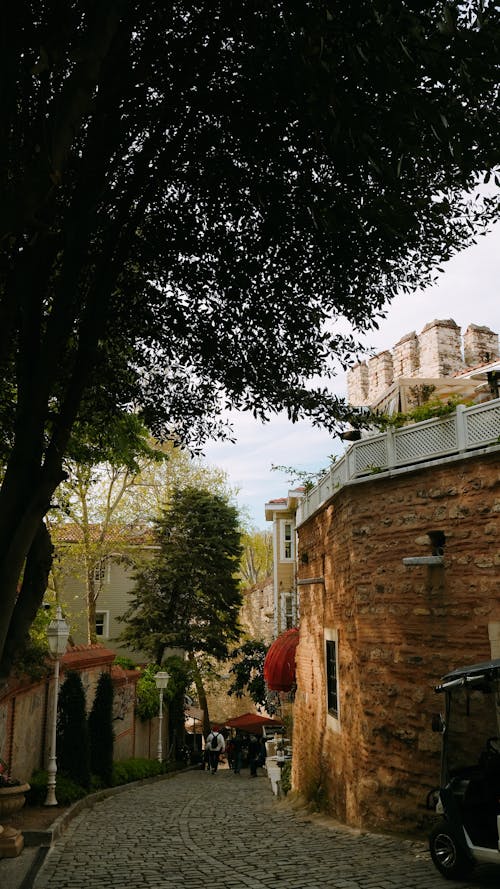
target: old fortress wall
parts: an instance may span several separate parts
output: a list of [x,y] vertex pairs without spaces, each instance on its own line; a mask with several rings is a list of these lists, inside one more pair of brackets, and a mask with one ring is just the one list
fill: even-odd
[[373,404],[381,394],[399,378],[416,378],[433,379],[441,377],[452,377],[459,373],[500,358],[499,335],[487,327],[470,324],[462,337],[461,329],[452,319],[444,320],[434,320],[426,325],[418,336],[413,330],[398,341],[392,351],[386,350],[352,368],[347,375],[348,402],[353,406],[367,406]]

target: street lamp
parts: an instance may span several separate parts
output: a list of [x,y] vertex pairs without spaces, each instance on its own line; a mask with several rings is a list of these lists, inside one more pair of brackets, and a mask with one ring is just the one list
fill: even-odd
[[49,624],[47,630],[47,636],[50,653],[54,660],[54,700],[52,718],[50,751],[48,769],[47,796],[44,804],[47,806],[58,805],[55,793],[57,768],[56,752],[57,719],[60,657],[65,653],[70,629],[62,615],[61,608],[58,604],[55,617]]
[[154,677],[156,686],[159,691],[159,731],[158,736],[157,757],[159,762],[162,762],[162,731],[163,709],[163,693],[169,682],[169,672],[161,671],[156,673]]

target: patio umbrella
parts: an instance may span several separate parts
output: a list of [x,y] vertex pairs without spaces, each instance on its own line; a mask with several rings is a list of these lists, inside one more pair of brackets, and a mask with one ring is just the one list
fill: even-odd
[[226,727],[234,728],[249,733],[262,733],[262,727],[279,727],[283,725],[281,720],[268,717],[253,713],[247,713],[228,720],[225,722]]

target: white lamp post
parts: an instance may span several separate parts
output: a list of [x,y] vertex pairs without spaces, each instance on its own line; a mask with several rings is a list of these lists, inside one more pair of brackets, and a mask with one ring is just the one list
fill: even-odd
[[162,731],[163,709],[163,693],[169,682],[169,672],[161,671],[156,673],[154,677],[156,686],[159,691],[159,731],[158,735],[157,758],[160,763],[162,760]]
[[69,627],[62,615],[61,608],[58,604],[55,618],[48,624],[47,635],[50,652],[54,660],[54,699],[51,730],[51,739],[48,769],[47,796],[44,804],[48,806],[57,805],[55,792],[57,768],[56,752],[57,719],[60,658],[65,652],[69,634]]

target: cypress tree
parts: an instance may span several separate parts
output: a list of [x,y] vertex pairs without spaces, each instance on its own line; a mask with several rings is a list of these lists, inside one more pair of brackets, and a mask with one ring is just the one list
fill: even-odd
[[90,788],[90,772],[89,739],[86,710],[85,693],[80,675],[76,672],[69,671],[59,693],[58,719],[57,726],[57,756],[59,769],[76,783],[85,788]]
[[112,785],[113,751],[114,736],[113,729],[113,687],[111,677],[108,673],[102,672],[99,679],[93,704],[88,721],[90,744],[90,766],[92,774],[99,776],[107,786]]

